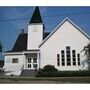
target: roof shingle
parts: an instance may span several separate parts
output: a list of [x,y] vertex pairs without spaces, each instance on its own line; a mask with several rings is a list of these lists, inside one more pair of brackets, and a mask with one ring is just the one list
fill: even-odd
[[39,9],[40,8],[36,7],[34,12],[29,23],[42,23],[42,20]]
[[27,50],[27,33],[23,33],[23,34],[20,33],[18,37],[12,50],[11,49],[12,53],[14,51],[18,51],[16,52],[21,51]]
[[[17,52],[26,51],[27,49],[27,33],[20,33],[14,45],[12,50],[10,51],[6,51],[9,52]],[[45,32],[43,36],[43,40],[44,39],[50,34],[49,32]]]

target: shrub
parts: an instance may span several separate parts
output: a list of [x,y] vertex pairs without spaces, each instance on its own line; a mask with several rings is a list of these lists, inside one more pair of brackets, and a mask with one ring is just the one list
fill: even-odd
[[37,72],[36,77],[77,77],[90,76],[90,71],[86,70],[88,71],[83,70],[85,71],[59,71],[52,65],[47,65],[42,69],[38,70],[38,74]]
[[57,72],[59,71],[52,65],[45,65],[47,66],[43,67],[43,69],[39,69],[37,74],[35,75],[38,76],[47,76],[47,75],[51,76],[52,73]]
[[52,65],[46,65],[43,69],[42,68],[43,72],[57,72],[58,70]]
[[35,76],[40,77],[79,77],[90,76],[90,72],[88,71],[59,71],[57,72],[45,72],[39,73]]

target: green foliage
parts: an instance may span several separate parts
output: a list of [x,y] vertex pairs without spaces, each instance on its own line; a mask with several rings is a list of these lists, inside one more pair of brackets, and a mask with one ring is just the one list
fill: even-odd
[[43,72],[57,72],[57,69],[52,65],[46,65],[43,69],[42,68]]
[[4,61],[0,61],[0,67],[3,67],[4,65]]
[[36,76],[46,74],[48,74],[46,73],[50,74],[54,72],[58,72],[58,70],[52,65],[45,65],[47,66],[43,67],[43,69],[39,69],[37,74],[36,75]]
[[90,71],[59,71],[55,72],[47,72],[39,73],[35,76],[38,77],[83,77],[86,76],[84,77],[88,76],[86,77],[90,76]]
[[89,64],[88,65],[88,69],[90,72],[90,42],[87,46],[86,45],[82,51],[85,51],[86,58],[84,62],[85,63]]
[[90,57],[90,42],[88,45],[84,47],[85,55],[89,55],[87,56]]

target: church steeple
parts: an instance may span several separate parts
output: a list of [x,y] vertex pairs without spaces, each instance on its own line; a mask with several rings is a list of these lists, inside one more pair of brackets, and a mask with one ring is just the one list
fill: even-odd
[[36,7],[34,12],[29,23],[42,23],[42,19],[40,14],[39,7]]
[[28,50],[33,49],[39,49],[39,46],[43,39],[43,26],[44,26],[42,22],[42,20],[39,9],[37,6],[34,11],[28,26],[28,39],[27,48]]

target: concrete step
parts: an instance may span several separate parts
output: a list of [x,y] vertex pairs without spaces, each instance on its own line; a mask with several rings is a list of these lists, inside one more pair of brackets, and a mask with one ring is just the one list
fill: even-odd
[[35,77],[35,70],[23,70],[20,76],[23,77]]

